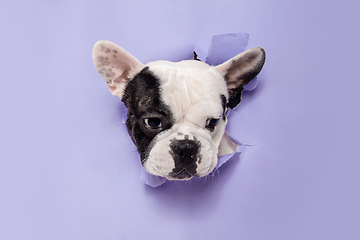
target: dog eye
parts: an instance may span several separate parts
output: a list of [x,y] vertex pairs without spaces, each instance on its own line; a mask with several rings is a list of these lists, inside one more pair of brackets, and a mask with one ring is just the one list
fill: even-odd
[[214,128],[217,124],[219,122],[219,118],[210,118],[212,119],[208,119],[206,122],[206,128]]
[[162,127],[161,120],[158,118],[145,118],[144,120],[145,126],[146,128],[151,129],[157,129]]

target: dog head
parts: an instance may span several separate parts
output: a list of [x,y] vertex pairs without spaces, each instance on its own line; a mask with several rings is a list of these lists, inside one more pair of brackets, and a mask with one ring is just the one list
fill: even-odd
[[188,180],[194,177],[201,177],[211,173],[217,164],[217,159],[220,145],[224,135],[227,122],[225,114],[227,108],[234,108],[240,103],[243,86],[252,80],[261,70],[265,61],[265,51],[261,48],[253,48],[242,53],[222,64],[214,67],[200,61],[188,60],[175,63],[166,61],[155,61],[144,65],[123,49],[113,43],[106,41],[101,41],[95,44],[93,52],[93,58],[96,69],[106,81],[112,94],[121,98],[128,110],[126,125],[130,136],[137,148],[140,155],[142,165],[149,173],[172,180]]

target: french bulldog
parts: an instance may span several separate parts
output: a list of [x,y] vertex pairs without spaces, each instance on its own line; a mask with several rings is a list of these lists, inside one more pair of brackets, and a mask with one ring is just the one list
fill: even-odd
[[126,124],[128,132],[140,155],[141,163],[147,172],[153,175],[164,177],[170,180],[188,180],[194,177],[203,177],[212,172],[217,165],[218,157],[235,151],[237,145],[231,141],[225,131],[227,121],[226,112],[228,108],[232,109],[240,103],[243,87],[259,74],[265,62],[265,50],[259,47],[250,49],[217,66],[211,66],[203,62],[195,60],[185,60],[180,62],[156,61],[143,64],[119,46],[109,41],[100,41],[95,44],[93,51],[93,59],[96,69],[105,80],[110,91],[114,96],[118,96],[127,108],[127,117]]

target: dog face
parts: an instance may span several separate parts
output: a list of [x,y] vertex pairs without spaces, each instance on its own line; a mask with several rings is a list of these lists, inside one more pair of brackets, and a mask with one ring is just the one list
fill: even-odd
[[228,107],[233,108],[240,102],[243,87],[260,72],[265,60],[265,51],[261,48],[253,48],[218,66],[214,67],[202,62],[190,60],[175,63],[166,61],[156,61],[143,65],[123,49],[113,43],[105,41],[100,41],[94,45],[93,58],[96,68],[106,81],[112,94],[121,98],[128,110],[126,125],[131,138],[137,147],[143,166],[149,173],[172,180],[188,180],[194,177],[201,177],[211,173],[217,164],[217,159],[221,142],[224,136],[227,120],[225,113]]

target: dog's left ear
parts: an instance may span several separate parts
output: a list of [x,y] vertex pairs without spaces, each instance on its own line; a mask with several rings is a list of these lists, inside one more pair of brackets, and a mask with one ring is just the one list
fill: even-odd
[[135,58],[129,53],[124,50],[124,49],[113,43],[108,41],[99,41],[94,45],[93,52],[93,60],[96,68],[100,74],[106,81],[109,89],[113,95],[122,98],[125,88],[129,81],[133,79],[136,74],[142,70],[144,66]]
[[239,104],[241,100],[241,94],[243,87],[247,84],[258,75],[262,68],[265,62],[265,52],[263,48],[257,47],[248,50],[238,55],[222,64],[215,67],[224,77],[227,84],[229,95],[228,107],[233,108]]

